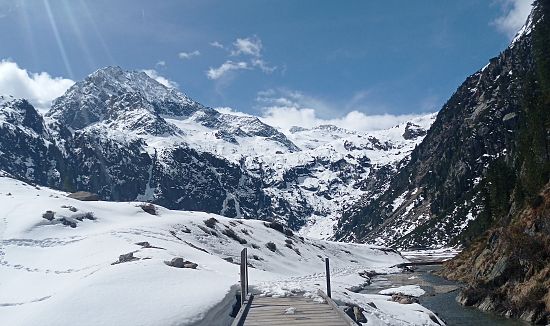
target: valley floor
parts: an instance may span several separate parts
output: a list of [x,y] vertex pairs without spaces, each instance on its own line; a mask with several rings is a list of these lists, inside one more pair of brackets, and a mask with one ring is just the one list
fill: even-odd
[[[66,197],[65,193],[30,185],[2,175],[0,181],[0,325],[228,325],[232,321],[229,317],[238,287],[239,251],[247,246],[251,265],[249,275],[252,290],[263,295],[284,296],[300,293],[314,296],[318,288],[324,288],[324,257],[330,258],[332,267],[333,297],[340,303],[355,303],[363,308],[369,325],[436,325],[429,310],[417,304],[404,305],[391,301],[387,295],[354,293],[348,289],[366,282],[358,273],[365,270],[389,273],[398,271],[390,266],[407,261],[400,254],[374,246],[340,243],[305,238],[255,220],[239,220],[198,212],[171,211],[157,206],[145,206],[141,203],[83,202]],[[177,268],[176,258],[183,258],[189,268]]]

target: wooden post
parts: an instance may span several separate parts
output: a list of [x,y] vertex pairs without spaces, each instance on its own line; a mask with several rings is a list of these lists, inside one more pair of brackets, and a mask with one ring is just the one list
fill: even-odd
[[330,278],[330,274],[329,257],[325,258],[326,275],[327,289],[327,295],[330,299],[331,295],[331,289]]
[[246,288],[246,293],[248,296],[249,292],[249,285],[248,268],[248,261],[247,254],[247,250],[245,247],[245,258],[244,256],[245,260],[245,274],[246,278],[245,282]]
[[240,276],[241,288],[241,305],[244,305],[248,291],[248,285],[247,264],[247,250],[245,247],[241,252]]

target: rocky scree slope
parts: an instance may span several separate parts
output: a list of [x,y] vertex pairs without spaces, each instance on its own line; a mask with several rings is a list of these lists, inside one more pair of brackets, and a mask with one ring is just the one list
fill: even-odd
[[536,74],[535,56],[531,30],[535,22],[531,19],[508,48],[497,57],[491,59],[488,65],[467,78],[442,108],[423,141],[411,154],[410,162],[393,178],[387,190],[380,197],[365,197],[344,212],[337,228],[336,239],[389,245],[401,248],[424,247],[439,247],[466,243],[482,233],[490,223],[487,210],[487,201],[492,200],[486,190],[494,185],[493,176],[498,175],[502,177],[501,182],[506,182],[506,170],[499,170],[499,164],[511,155],[515,144],[521,136],[519,130],[527,118],[523,106],[537,79],[533,79]]
[[468,249],[464,251],[451,261],[445,264],[442,276],[467,283],[467,287],[461,291],[457,299],[462,305],[473,306],[486,311],[493,311],[509,317],[519,318],[537,324],[547,325],[550,321],[550,253],[550,185],[547,185],[540,196],[542,202],[536,207],[527,206],[516,214],[513,221],[509,225],[494,227],[470,245]]
[[142,72],[125,71],[118,67],[108,67],[99,70],[74,85],[62,96],[54,101],[51,110],[43,117],[25,100],[3,98],[0,104],[0,152],[0,168],[21,179],[67,191],[83,190],[98,193],[102,199],[118,201],[137,200],[153,202],[170,208],[213,212],[224,216],[281,220],[295,229],[307,224],[315,237],[329,237],[342,206],[365,194],[380,189],[407,159],[410,152],[421,141],[434,116],[426,116],[390,129],[369,134],[350,131],[332,126],[323,126],[284,133],[262,122],[256,117],[221,113],[196,102],[177,90],[163,86]]

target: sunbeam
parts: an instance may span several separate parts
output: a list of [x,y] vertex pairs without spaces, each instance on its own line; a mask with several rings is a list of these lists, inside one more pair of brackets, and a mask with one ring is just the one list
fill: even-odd
[[64,45],[58,30],[56,22],[50,7],[49,0],[43,0],[47,15],[57,43],[60,52],[66,69],[71,79],[74,79],[74,75],[69,61],[66,52]]
[[29,18],[28,7],[27,1],[23,0],[19,0],[18,3],[18,10],[16,11],[20,18],[21,25],[23,32],[23,37],[27,46],[30,50],[30,51],[34,65],[38,65],[38,56],[35,43],[35,39],[34,35],[32,31],[32,26]]
[[62,0],[63,5],[64,13],[67,18],[72,30],[76,37],[76,41],[77,41],[81,49],[84,53],[86,62],[88,66],[88,68],[92,69],[96,67],[93,55],[92,55],[87,43],[81,30],[80,25],[75,18],[75,16],[70,4],[67,0]]
[[99,41],[108,59],[110,64],[114,64],[116,63],[103,37],[100,32],[94,19],[90,11],[88,6],[84,0],[79,0],[82,9],[89,20],[90,23],[93,29],[95,34]]

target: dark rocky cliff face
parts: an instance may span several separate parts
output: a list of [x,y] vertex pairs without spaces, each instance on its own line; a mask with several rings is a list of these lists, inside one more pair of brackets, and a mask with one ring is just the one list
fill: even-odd
[[519,132],[508,152],[489,169],[484,189],[484,224],[492,227],[454,259],[444,265],[442,276],[467,282],[468,287],[460,293],[458,300],[465,305],[472,305],[484,310],[494,311],[512,317],[520,318],[533,323],[545,325],[550,322],[550,120],[550,0],[536,1],[531,17],[534,23],[531,39],[534,70],[523,79],[525,87],[520,114],[522,118],[518,124]]
[[499,165],[512,155],[520,134],[520,128],[526,121],[525,102],[533,91],[533,83],[537,84],[534,43],[531,29],[536,21],[532,21],[505,51],[495,58],[491,59],[488,65],[466,79],[443,107],[422,143],[412,152],[410,162],[393,178],[388,190],[377,198],[366,197],[345,211],[338,225],[336,239],[389,245],[401,248],[412,247],[433,247],[466,243],[482,233],[491,222],[486,209],[487,188],[491,186],[491,175],[500,175],[504,181],[508,170],[498,171]]

